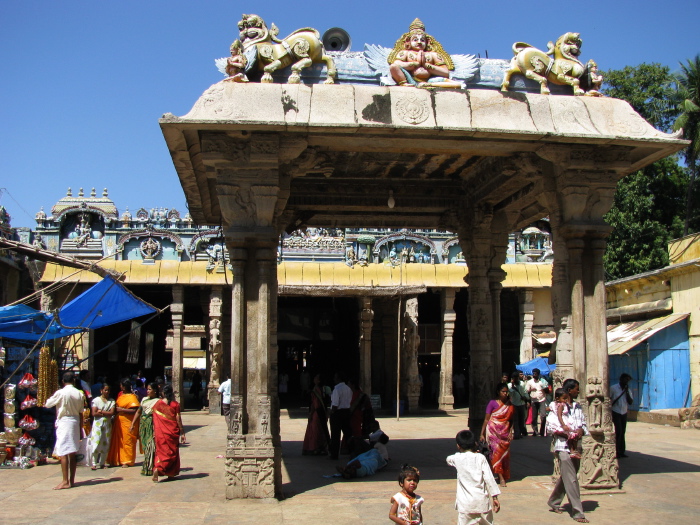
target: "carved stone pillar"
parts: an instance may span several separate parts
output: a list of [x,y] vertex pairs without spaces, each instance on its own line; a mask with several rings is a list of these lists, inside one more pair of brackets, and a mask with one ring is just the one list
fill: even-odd
[[231,317],[230,357],[231,367],[231,404],[228,438],[229,448],[238,436],[243,434],[244,425],[247,425],[247,417],[245,413],[243,404],[246,381],[245,346],[245,325],[246,321],[245,308],[245,266],[247,255],[247,249],[229,247],[230,264],[232,268]]
[[361,297],[359,300],[361,309],[360,315],[360,384],[362,389],[367,395],[371,395],[372,363],[372,356],[371,351],[372,341],[371,337],[374,313],[372,309],[372,299],[369,297]]
[[580,395],[578,400],[586,411],[588,427],[592,435],[583,438],[584,453],[579,474],[582,487],[606,489],[619,487],[618,466],[615,457],[614,433],[612,427],[608,386],[608,366],[603,259],[605,240],[610,228],[603,222],[603,216],[611,207],[615,188],[614,181],[620,177],[611,171],[630,171],[629,153],[623,149],[599,149],[548,147],[537,153],[551,162],[549,178],[543,196],[549,209],[554,238],[553,305],[555,328],[559,319],[558,340],[556,345],[557,381],[572,377],[580,382]]
[[534,320],[534,314],[535,310],[533,302],[533,289],[523,289],[519,291],[519,306],[521,322],[520,331],[521,340],[520,347],[520,362],[523,363],[534,358],[533,352],[532,335],[532,331]]
[[184,404],[185,394],[183,387],[183,335],[184,325],[183,321],[184,315],[184,301],[183,303],[184,289],[182,285],[173,285],[172,290],[173,301],[170,308],[173,327],[172,371],[172,384],[175,394],[177,400],[180,404]]
[[553,232],[553,256],[551,301],[554,329],[556,333],[556,340],[550,352],[549,363],[556,363],[556,369],[552,372],[553,384],[554,389],[561,387],[563,382],[567,378],[574,377],[573,344],[571,306],[571,292],[569,280],[569,270],[568,266],[569,256],[567,245],[563,236],[558,234],[558,221],[556,216],[550,216]]
[[247,261],[233,260],[234,274],[232,305],[232,403],[229,427],[226,468],[227,498],[271,498],[275,496],[281,483],[281,452],[279,437],[277,391],[276,344],[272,327],[275,320],[276,298],[276,256],[273,247],[258,247],[245,250],[230,250],[237,256],[252,254]]
[[586,317],[583,287],[583,270],[582,259],[584,251],[584,240],[577,238],[566,240],[569,257],[570,298],[571,310],[571,323],[573,370],[573,377],[581,382],[585,382],[586,364],[586,348],[585,327]]
[[502,282],[505,277],[505,273],[499,268],[496,270],[492,268],[489,272],[489,287],[491,300],[492,316],[493,325],[492,326],[493,333],[492,340],[492,361],[495,374],[499,376],[502,369],[502,349],[501,326],[501,306],[500,299],[502,288]]
[[[584,455],[581,465],[580,478],[582,486],[589,489],[602,488],[615,488],[619,487],[618,465],[616,457],[615,438],[611,415],[611,401],[609,397],[609,374],[605,309],[605,293],[603,263],[603,256],[605,249],[605,239],[600,234],[588,236],[586,244],[588,251],[584,273],[585,293],[584,301],[586,314],[585,325],[586,353],[586,369],[585,404],[587,411],[587,421],[590,434],[583,439]],[[581,392],[585,391],[582,383]]]
[[223,360],[221,320],[222,298],[222,287],[216,286],[211,289],[209,304],[209,343],[208,348],[210,368],[210,379],[208,384],[209,414],[219,415],[221,410],[221,394],[217,391],[221,383],[225,378],[221,375],[227,375],[223,370]]
[[503,370],[502,357],[501,312],[501,294],[506,274],[502,267],[506,260],[509,238],[509,234],[511,230],[512,218],[506,212],[495,214],[491,226],[491,248],[490,267],[488,274],[492,313],[492,359],[494,370],[493,378],[494,386],[500,379]]
[[491,265],[492,244],[490,230],[493,216],[490,209],[483,208],[472,211],[473,215],[468,222],[460,226],[459,239],[469,270],[467,277],[469,300],[467,317],[468,321],[470,348],[469,397],[469,428],[476,432],[480,431],[488,401],[492,399],[495,376],[501,372],[495,370],[493,354],[493,338],[494,330],[493,311],[488,273]]
[[407,399],[409,411],[415,412],[419,410],[420,385],[420,381],[418,373],[418,348],[420,341],[420,337],[418,333],[418,299],[414,296],[406,299],[401,325],[402,329],[401,368],[401,395]]
[[202,138],[204,163],[215,169],[217,195],[226,226],[224,231],[233,271],[231,321],[232,406],[229,420],[226,467],[226,498],[272,498],[281,493],[281,453],[279,433],[279,407],[277,397],[277,370],[276,309],[277,305],[276,254],[279,233],[275,221],[279,210],[283,209],[289,181],[282,181],[278,171],[280,151],[278,136],[260,134],[232,136],[213,133]]
[[456,314],[454,310],[455,292],[455,288],[445,288],[441,290],[442,313],[442,335],[441,356],[440,379],[439,410],[449,410],[454,408],[453,381],[452,383],[453,371],[453,335],[456,318]]

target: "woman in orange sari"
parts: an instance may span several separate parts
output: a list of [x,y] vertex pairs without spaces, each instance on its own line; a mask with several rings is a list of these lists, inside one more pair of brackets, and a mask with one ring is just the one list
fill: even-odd
[[153,473],[153,481],[158,482],[158,476],[166,476],[171,479],[178,475],[180,470],[180,462],[178,442],[186,443],[186,438],[180,414],[180,405],[175,399],[174,392],[171,384],[163,387],[163,398],[155,403],[152,410],[155,439],[155,459]]
[[497,399],[490,401],[486,409],[486,415],[481,432],[481,441],[487,441],[489,447],[491,467],[494,473],[499,479],[501,486],[505,487],[507,482],[510,478],[510,446],[513,436],[513,421],[515,410],[514,406],[510,402],[508,385],[504,383],[499,383],[496,388]]
[[121,393],[116,401],[116,418],[113,426],[111,443],[107,461],[109,465],[127,467],[135,465],[136,447],[138,436],[138,428],[132,431],[131,427],[136,413],[140,405],[137,396],[133,393],[130,380],[125,378],[120,383],[121,389]]

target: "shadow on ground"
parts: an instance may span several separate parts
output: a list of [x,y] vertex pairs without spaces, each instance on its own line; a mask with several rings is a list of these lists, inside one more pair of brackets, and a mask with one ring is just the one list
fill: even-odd
[[[388,445],[391,459],[387,466],[372,477],[361,479],[362,483],[396,481],[401,464],[407,463],[416,466],[421,471],[421,480],[448,480],[455,479],[455,470],[446,464],[445,458],[456,451],[456,444],[454,438],[441,438],[437,439],[392,439]],[[335,467],[346,463],[351,459],[349,455],[343,456],[337,461],[330,460],[327,456],[301,456],[302,441],[282,441],[283,460],[291,482],[283,484],[283,493],[286,498],[325,487],[334,483],[353,483],[360,480],[345,481],[340,478],[328,478],[323,476],[332,476],[336,471]],[[553,471],[553,457],[550,451],[550,440],[546,438],[528,437],[513,442],[511,446],[511,482],[524,480],[526,478],[551,476]],[[700,467],[693,464],[635,452],[628,452],[630,457],[620,460],[620,482],[635,474],[678,473],[693,473],[700,472]],[[587,502],[591,505],[597,506],[597,502]]]

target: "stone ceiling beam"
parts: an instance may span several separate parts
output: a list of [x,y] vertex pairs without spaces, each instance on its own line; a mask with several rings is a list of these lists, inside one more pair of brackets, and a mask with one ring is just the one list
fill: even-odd
[[[381,119],[371,121],[376,87],[358,85],[336,86],[319,85],[290,87],[276,84],[242,84],[227,82],[213,85],[184,117],[165,115],[160,123],[194,220],[201,224],[218,224],[236,217],[222,218],[220,198],[231,199],[229,180],[252,180],[271,169],[277,171],[277,197],[272,218],[278,228],[306,220],[318,221],[332,218],[335,224],[342,223],[344,213],[354,222],[356,209],[373,210],[395,223],[412,215],[411,226],[424,219],[430,225],[461,207],[482,204],[510,213],[521,210],[520,218],[532,216],[542,206],[535,197],[542,164],[553,163],[577,177],[579,170],[587,180],[593,172],[613,186],[622,176],[685,147],[686,142],[653,129],[623,101],[607,98],[552,96],[492,92],[487,90],[427,91],[395,87],[382,88],[385,110]],[[270,153],[269,167],[262,166],[262,156],[251,166],[245,152],[259,135],[276,137],[276,150]],[[392,210],[381,206],[390,188],[396,195],[403,186],[416,194]],[[357,195],[356,188],[372,182],[383,182],[372,188],[376,202],[355,203],[346,202]],[[411,185],[415,180],[432,185],[433,193]],[[441,192],[447,204],[442,207],[433,201]],[[297,185],[300,180],[313,181],[311,185]]]

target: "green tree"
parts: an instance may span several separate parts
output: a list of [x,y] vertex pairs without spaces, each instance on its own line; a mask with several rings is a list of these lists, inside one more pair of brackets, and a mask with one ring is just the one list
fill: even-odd
[[[680,236],[683,231],[685,200],[688,178],[687,170],[678,164],[678,156],[663,159],[622,179],[618,184],[613,206],[604,219],[613,227],[604,257],[605,270],[609,279],[616,279],[660,268],[668,264],[667,244],[672,239]],[[635,67],[628,66],[621,70],[608,71],[604,73],[605,82],[604,93],[609,96],[626,100],[643,117],[658,129],[669,132],[678,114],[676,78],[672,75],[668,67],[657,64],[642,64]]]
[[685,160],[690,172],[690,178],[686,194],[684,231],[685,235],[700,228],[700,216],[694,204],[697,200],[697,180],[700,169],[699,161],[700,153],[700,55],[696,55],[694,59],[688,60],[686,64],[681,63],[681,72],[676,76],[678,84],[679,115],[673,127],[676,130],[682,129],[684,138],[692,142],[684,151]]
[[663,267],[669,264],[667,246],[669,241],[680,236],[683,230],[683,208],[687,183],[686,170],[677,163],[675,158],[667,157],[622,179],[618,184],[613,206],[605,217],[606,222],[614,228],[609,237],[604,260],[605,271],[609,279],[616,279]]
[[675,78],[667,66],[656,63],[648,64],[644,63],[637,66],[627,66],[620,70],[612,70],[604,72],[604,93],[609,96],[627,101],[642,117],[659,130],[666,131],[670,130],[678,114],[676,105],[677,89],[675,85]]

